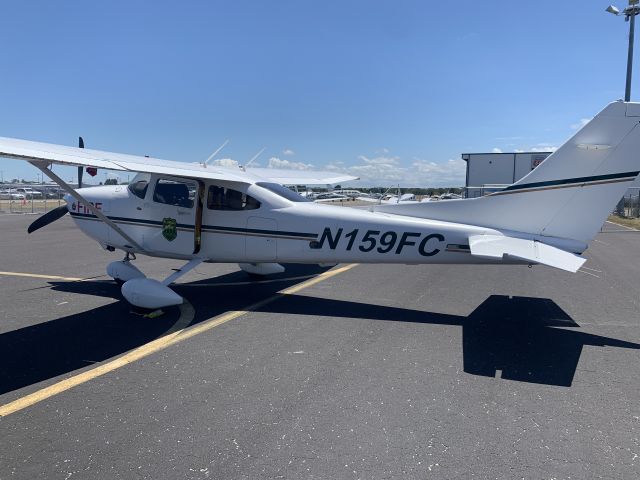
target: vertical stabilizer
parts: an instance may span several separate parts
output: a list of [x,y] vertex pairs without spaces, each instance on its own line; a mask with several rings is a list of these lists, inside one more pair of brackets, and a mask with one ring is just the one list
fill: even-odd
[[482,198],[456,201],[434,202],[399,207],[387,206],[375,207],[378,211],[489,227],[537,235],[575,240],[586,245],[596,234],[608,216],[640,171],[640,104],[618,101],[608,105],[586,125],[534,170],[514,184],[501,191]]

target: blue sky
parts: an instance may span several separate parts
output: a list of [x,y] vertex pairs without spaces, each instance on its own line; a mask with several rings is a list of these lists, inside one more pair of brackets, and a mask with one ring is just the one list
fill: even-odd
[[[428,2],[424,1],[237,1],[8,2],[3,8],[3,26],[0,30],[3,66],[0,75],[0,135],[71,145],[83,134],[87,147],[185,161],[202,161],[227,138],[231,141],[218,158],[245,162],[264,146],[266,150],[259,160],[260,165],[343,170],[363,176],[359,184],[445,186],[464,184],[463,152],[531,150],[558,146],[572,134],[583,119],[590,118],[608,102],[623,97],[628,26],[622,19],[603,12],[608,2],[550,1],[523,2],[491,1]],[[4,178],[36,179],[38,171],[29,165],[2,159],[0,166]],[[75,174],[71,168],[63,174],[68,180]]]

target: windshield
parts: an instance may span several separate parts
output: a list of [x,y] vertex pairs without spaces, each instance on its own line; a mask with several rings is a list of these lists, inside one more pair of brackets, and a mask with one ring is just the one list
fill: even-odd
[[256,185],[266,189],[288,200],[295,202],[309,202],[310,200],[303,197],[297,193],[286,187],[280,184],[267,182],[257,182]]

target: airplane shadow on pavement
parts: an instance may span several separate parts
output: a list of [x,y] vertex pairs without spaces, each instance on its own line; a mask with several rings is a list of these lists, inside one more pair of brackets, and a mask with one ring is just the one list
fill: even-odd
[[[581,332],[565,328],[579,326],[550,299],[520,297],[490,296],[467,317],[409,309],[295,295],[283,295],[280,299],[261,307],[256,311],[300,315],[328,315],[336,317],[462,326],[464,371],[470,374],[494,377],[499,369],[503,379],[561,386],[571,386],[583,346],[608,346],[640,350],[639,344]],[[117,356],[165,334],[179,317],[179,310],[173,306],[162,317],[150,319],[131,314],[131,307],[122,300],[84,312],[0,334],[0,395],[74,371]],[[274,295],[280,290],[304,281],[300,276],[317,274],[325,270],[318,267],[295,266],[280,281],[252,283],[249,289],[246,284],[248,277],[240,271],[203,281],[177,286],[176,290],[194,305],[196,313],[192,325],[225,312],[243,307]],[[121,299],[119,288],[114,282],[98,281],[79,282],[50,282],[54,290]],[[209,282],[227,286],[193,288]]]
[[[53,291],[70,292],[76,294],[120,300],[100,307],[0,334],[0,395],[108,360],[151,341],[166,334],[180,317],[180,310],[176,307],[167,308],[162,316],[150,319],[132,313],[132,307],[122,299],[119,286],[112,281],[97,281],[65,282],[50,281],[49,285]],[[274,276],[268,281],[254,281],[246,273],[239,271],[189,284],[175,286],[177,291],[188,298],[195,308],[196,314],[192,324],[196,324],[214,316],[236,309],[272,296],[282,289],[297,284],[326,270],[317,266],[303,266],[295,265],[283,274]],[[210,283],[226,285],[216,287],[194,286]]]
[[517,381],[570,387],[572,383],[582,350],[584,346],[606,346],[633,349],[640,349],[639,344],[567,329],[580,326],[551,299],[526,297],[490,296],[467,317],[400,308],[303,296],[292,295],[278,302],[266,306],[259,311],[301,315],[327,315],[339,317],[458,326],[462,327],[463,368],[465,373],[494,378],[501,370],[500,378]]

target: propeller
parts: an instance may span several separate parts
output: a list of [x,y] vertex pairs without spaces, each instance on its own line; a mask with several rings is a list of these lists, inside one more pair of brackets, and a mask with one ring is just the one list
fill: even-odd
[[65,215],[68,211],[67,205],[62,205],[48,212],[41,216],[32,223],[28,228],[28,232],[29,234],[59,219]]

